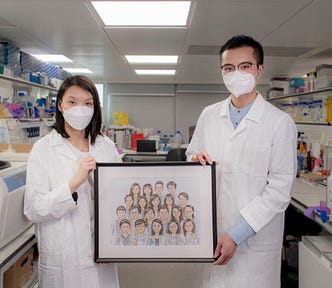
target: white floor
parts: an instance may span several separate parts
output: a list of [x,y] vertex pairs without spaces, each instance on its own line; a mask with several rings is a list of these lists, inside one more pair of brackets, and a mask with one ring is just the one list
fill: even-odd
[[171,288],[169,287],[178,288],[178,287],[185,288],[192,288],[195,286],[193,280],[195,275],[201,264],[183,263],[178,263],[174,264],[166,263],[139,263],[131,264],[126,263],[124,264],[118,264],[118,268],[120,288]]

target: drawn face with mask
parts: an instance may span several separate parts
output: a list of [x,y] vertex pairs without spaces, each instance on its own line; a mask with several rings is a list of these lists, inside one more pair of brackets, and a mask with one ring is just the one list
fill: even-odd
[[254,56],[254,52],[253,48],[247,46],[238,48],[226,50],[222,55],[221,61],[222,63],[221,70],[222,68],[222,75],[224,83],[227,88],[232,94],[234,97],[238,97],[253,92],[256,86],[257,82],[261,75],[264,66],[256,64],[258,63]]
[[87,91],[77,86],[71,86],[64,94],[60,105],[60,109],[67,124],[73,128],[77,130],[84,130],[89,124],[92,118],[94,111],[93,96]]

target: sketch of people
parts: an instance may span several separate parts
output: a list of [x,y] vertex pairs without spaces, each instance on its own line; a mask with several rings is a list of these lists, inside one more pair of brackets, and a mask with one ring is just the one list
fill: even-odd
[[183,241],[185,245],[198,245],[199,243],[199,236],[196,232],[195,225],[195,223],[191,220],[188,219],[183,222]]
[[140,212],[141,218],[143,218],[144,220],[145,214],[145,210],[146,210],[148,205],[147,205],[148,203],[145,197],[144,196],[140,196],[138,200],[139,214]]
[[113,221],[111,231],[112,235],[112,239],[115,239],[116,236],[120,235],[121,231],[120,230],[120,225],[119,225],[122,220],[126,218],[126,208],[123,206],[118,206],[116,210],[116,215],[117,215],[115,220]]
[[138,200],[140,196],[140,193],[141,189],[139,184],[135,182],[135,183],[132,184],[130,188],[130,195],[133,197],[134,205],[137,205],[138,204]]
[[146,183],[145,185],[144,183],[143,190],[143,196],[145,196],[147,200],[148,204],[150,201],[151,196],[153,193],[153,189],[151,184],[150,183]]
[[148,245],[149,236],[148,235],[146,232],[146,224],[144,220],[142,219],[137,219],[135,222],[135,233],[133,239],[133,241],[134,245],[139,246],[144,246]]
[[121,232],[117,235],[116,240],[116,245],[123,246],[128,246],[132,245],[133,238],[130,232],[130,222],[126,219],[122,219],[119,224],[120,230]]
[[160,205],[159,214],[159,219],[160,219],[163,226],[163,234],[165,235],[167,232],[169,218],[169,214],[167,206],[163,205],[161,207]]
[[165,195],[164,201],[164,205],[167,206],[169,213],[169,218],[170,218],[173,206],[175,205],[174,200],[174,196],[173,198],[172,194],[169,194],[169,193]]
[[187,220],[192,220],[195,225],[196,229],[196,232],[199,233],[199,226],[200,228],[199,220],[194,214],[194,207],[191,205],[186,205],[184,209],[184,219]]
[[188,193],[184,192],[180,192],[178,195],[179,205],[182,209],[183,210],[186,205],[187,205],[189,200],[189,196]]
[[149,245],[152,246],[160,246],[165,245],[165,238],[163,234],[162,223],[160,220],[161,219],[154,219],[152,223],[152,230],[151,235],[149,239]]
[[172,195],[174,199],[177,199],[176,191],[177,185],[174,181],[168,181],[166,185],[167,189],[167,193]]
[[148,234],[150,234],[151,236],[152,228],[152,223],[155,218],[155,214],[153,209],[150,207],[148,207],[145,212],[145,216],[146,226],[148,227],[146,227]]
[[171,220],[168,225],[167,232],[166,241],[166,245],[183,245],[183,241],[181,235],[181,230],[180,225],[177,221],[173,220]]
[[129,212],[130,208],[133,206],[134,200],[133,202],[133,197],[129,194],[128,193],[125,197],[125,202],[126,212],[126,216],[128,220],[129,218]]
[[163,181],[157,181],[155,184],[155,195],[156,193],[159,197],[161,202],[163,202],[164,194],[163,196],[164,185]]
[[159,216],[159,210],[161,202],[161,201],[158,195],[157,194],[153,194],[151,197],[149,205],[154,210],[155,214],[155,218],[158,218]]
[[171,219],[177,221],[179,223],[181,223],[183,220],[183,215],[181,207],[178,205],[176,205],[172,208]]
[[135,205],[133,206],[129,209],[129,218],[131,226],[132,232],[133,233],[135,233],[135,223],[137,219],[138,221],[139,217],[139,210],[138,206]]

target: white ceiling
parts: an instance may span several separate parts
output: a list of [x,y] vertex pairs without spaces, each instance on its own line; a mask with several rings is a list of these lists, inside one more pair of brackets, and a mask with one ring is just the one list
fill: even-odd
[[[136,28],[104,28],[100,20],[96,15],[88,0],[0,0],[0,40],[9,41],[27,53],[44,53],[62,54],[74,60],[76,67],[83,67],[94,71],[88,76],[97,81],[116,83],[174,83],[217,84],[221,83],[218,54],[221,45],[232,36],[238,34],[247,34],[261,42],[265,50],[265,73],[260,83],[269,83],[269,79],[274,76],[283,75],[292,77],[301,76],[321,64],[332,64],[332,0],[197,0],[192,2],[187,28],[156,28],[152,29]],[[122,56],[126,54],[180,54],[180,63],[175,67],[177,71],[175,76],[137,76],[132,68],[151,68],[147,66],[130,66]],[[159,65],[155,68],[174,68],[174,66]]]

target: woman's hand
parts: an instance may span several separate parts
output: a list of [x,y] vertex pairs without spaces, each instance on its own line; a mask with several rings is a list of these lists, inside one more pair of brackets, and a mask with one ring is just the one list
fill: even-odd
[[212,164],[213,160],[212,162],[210,155],[205,151],[203,151],[193,155],[191,159],[192,162],[200,162],[203,166],[207,164],[205,163]]
[[88,176],[90,172],[94,171],[96,168],[96,161],[94,157],[90,155],[88,155],[81,158],[78,169],[74,177],[70,180],[69,185],[72,192],[72,193],[76,191],[79,186],[86,181]]

